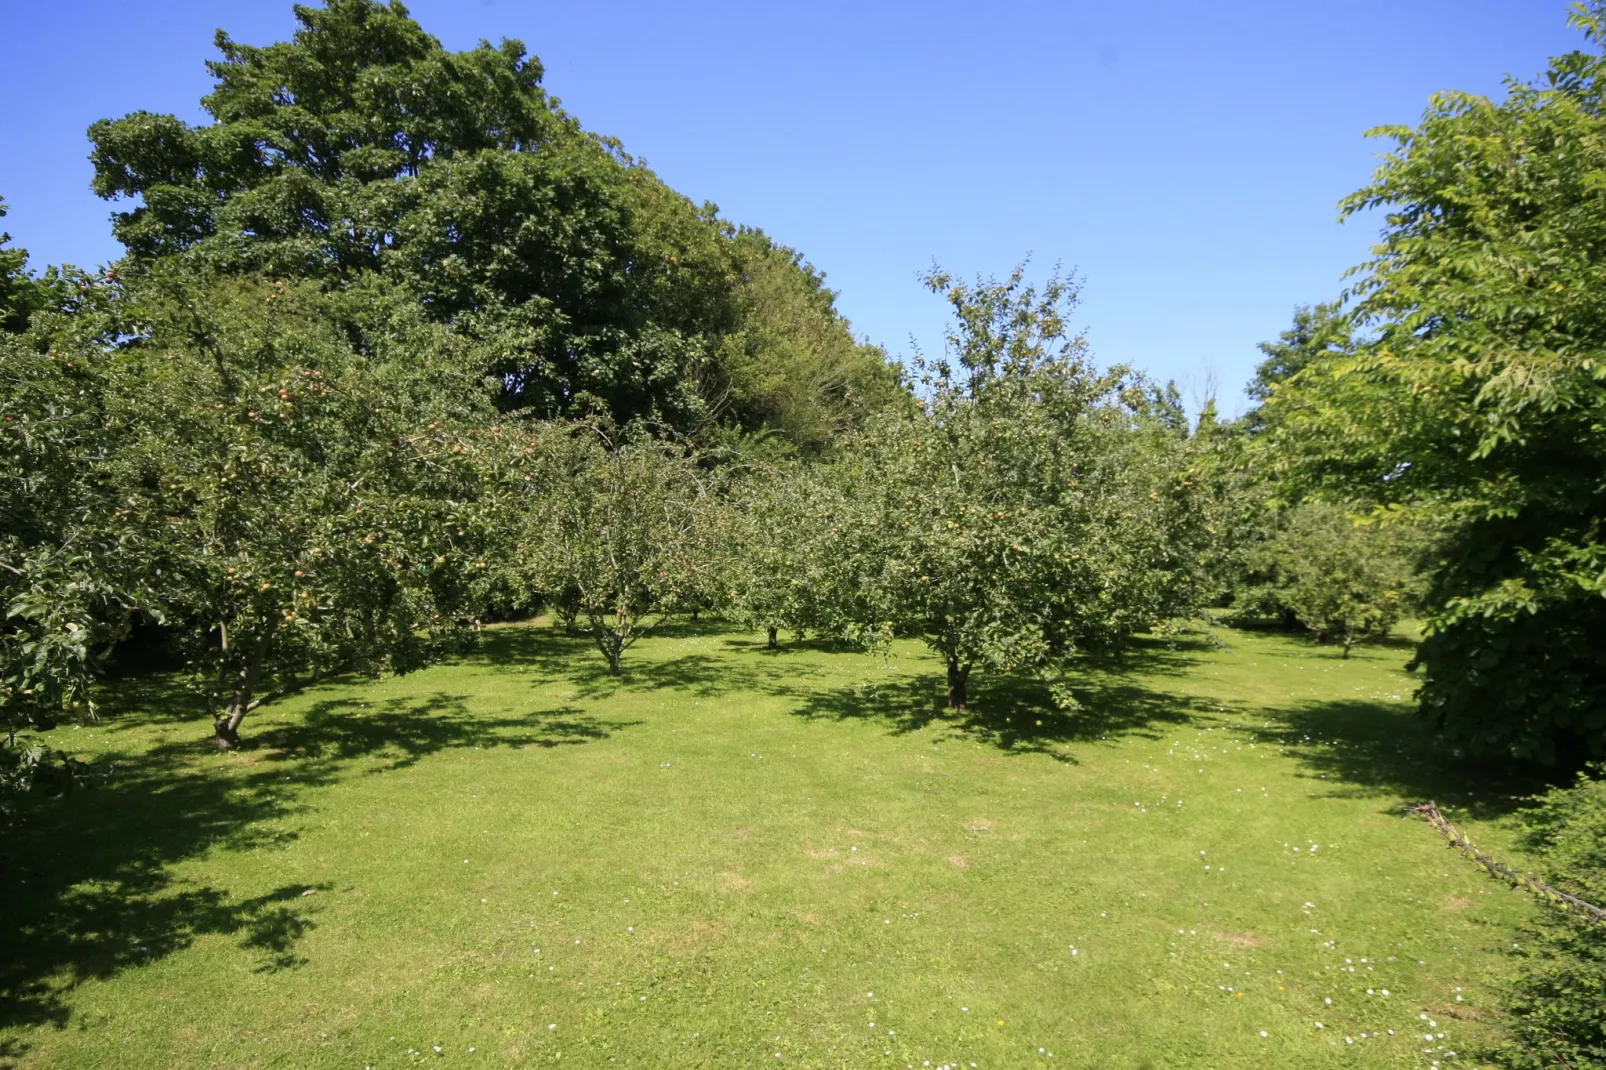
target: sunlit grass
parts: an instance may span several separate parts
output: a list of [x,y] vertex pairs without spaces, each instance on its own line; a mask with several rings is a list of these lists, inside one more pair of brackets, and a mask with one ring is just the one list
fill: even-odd
[[40,810],[4,848],[1,1059],[22,1067],[705,1066],[1428,1066],[1481,1040],[1523,900],[1461,861],[1400,807],[1431,794],[1488,845],[1506,848],[1501,799],[1443,771],[1411,716],[1403,646],[1361,648],[1350,660],[1286,635],[1222,632],[1228,646],[1153,644],[1087,679],[1082,714],[1055,716],[1027,685],[980,679],[969,718],[942,714],[940,666],[912,643],[889,659],[806,647],[769,652],[748,636],[694,629],[641,643],[615,682],[585,642],[532,626],[497,628],[479,655],[397,680],[338,682],[264,709],[244,726],[253,748],[227,757],[208,753],[206,725],[158,681],[131,688],[126,713],[54,734],[60,744],[119,761],[110,786]]

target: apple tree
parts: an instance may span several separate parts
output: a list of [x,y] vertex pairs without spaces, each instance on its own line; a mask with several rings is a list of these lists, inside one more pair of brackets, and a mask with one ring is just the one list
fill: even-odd
[[1188,461],[1189,436],[1173,394],[1153,389],[1122,369],[1095,369],[1082,338],[1068,333],[1065,317],[1075,308],[1076,286],[1055,275],[1039,293],[1017,268],[1007,281],[968,285],[935,270],[924,281],[952,305],[956,321],[944,358],[916,362],[923,403],[916,411],[884,413],[846,446],[834,468],[840,492],[858,513],[828,555],[846,564],[838,578],[839,596],[864,605],[853,613],[866,628],[923,638],[945,661],[949,707],[966,707],[969,677],[975,670],[1032,672],[1057,681],[1077,651],[1116,646],[1130,635],[1188,611],[1203,589],[1198,560],[1207,535]]

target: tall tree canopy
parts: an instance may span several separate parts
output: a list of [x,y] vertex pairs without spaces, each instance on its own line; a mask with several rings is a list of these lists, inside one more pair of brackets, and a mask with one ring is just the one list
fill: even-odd
[[[1433,585],[1428,633],[1419,655],[1426,672],[1421,701],[1457,743],[1473,751],[1566,762],[1606,754],[1606,429],[1606,321],[1598,295],[1606,288],[1606,59],[1596,50],[1556,57],[1540,82],[1510,82],[1503,102],[1463,93],[1437,94],[1419,126],[1381,129],[1396,145],[1368,186],[1344,202],[1346,214],[1379,207],[1387,212],[1383,238],[1354,288],[1354,315],[1366,343],[1311,361],[1271,391],[1265,411],[1277,426],[1274,452],[1300,481],[1379,503],[1403,503],[1453,532]],[[1606,4],[1577,10],[1572,22],[1597,46],[1606,34]]]
[[[135,264],[176,257],[217,270],[313,280],[339,287],[374,274],[413,296],[431,317],[478,341],[484,369],[502,379],[504,405],[561,415],[583,394],[600,398],[618,420],[650,414],[690,429],[735,405],[735,422],[787,427],[810,445],[837,415],[812,411],[823,389],[835,405],[857,380],[887,379],[880,351],[857,347],[812,275],[794,255],[756,238],[739,238],[714,212],[674,192],[612,140],[586,132],[542,87],[542,67],[517,40],[450,53],[393,0],[331,0],[325,8],[295,7],[299,28],[292,40],[264,47],[243,46],[219,30],[214,90],[201,101],[213,121],[193,126],[171,116],[140,112],[91,126],[96,193],[135,202],[114,216],[114,231]],[[767,379],[796,371],[800,352],[809,366],[796,404]],[[773,296],[789,289],[804,293],[803,306]],[[793,340],[779,349],[765,336],[779,330]]]

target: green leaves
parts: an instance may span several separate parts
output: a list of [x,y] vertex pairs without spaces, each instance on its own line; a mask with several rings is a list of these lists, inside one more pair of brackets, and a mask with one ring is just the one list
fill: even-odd
[[266,696],[333,670],[414,669],[475,611],[467,602],[482,553],[474,503],[480,484],[465,441],[495,415],[464,347],[443,331],[411,317],[406,306],[373,312],[356,345],[328,314],[328,299],[311,288],[233,279],[154,274],[144,277],[116,306],[115,331],[127,339],[120,352],[82,356],[97,372],[98,409],[73,398],[68,410],[90,421],[84,435],[63,458],[106,498],[101,509],[61,518],[58,539],[94,539],[96,568],[108,571],[133,603],[168,620],[197,685],[220,720],[219,739],[232,745],[241,718]]
[[[1517,1045],[1502,1053],[1501,1064],[1514,1067],[1564,1064],[1582,1070],[1606,1065],[1606,927],[1578,913],[1557,909],[1543,911],[1522,935],[1519,975],[1506,998]],[[1580,776],[1574,785],[1548,791],[1525,816],[1528,845],[1541,859],[1542,877],[1564,892],[1597,904],[1606,898],[1606,784],[1596,777]]]
[[[896,399],[896,376],[879,348],[857,345],[819,276],[794,253],[756,232],[737,230],[673,190],[611,140],[585,132],[541,87],[542,67],[516,40],[450,53],[395,4],[337,0],[322,8],[297,7],[298,30],[290,41],[254,48],[219,34],[214,91],[202,101],[213,121],[194,126],[172,116],[138,112],[90,127],[95,191],[105,198],[136,201],[113,217],[130,276],[179,264],[192,273],[314,281],[325,290],[410,303],[420,315],[471,342],[481,372],[499,381],[502,407],[546,417],[573,417],[582,394],[600,399],[616,422],[646,419],[704,436],[717,420],[751,431],[776,429],[807,453],[824,453],[833,434],[865,411]],[[365,314],[355,301],[330,303],[329,312],[360,321]]]
[[1262,589],[1241,591],[1241,608],[1249,611],[1269,605],[1289,612],[1319,640],[1333,639],[1342,643],[1346,657],[1354,643],[1385,634],[1404,614],[1415,607],[1422,587],[1415,568],[1424,540],[1397,517],[1357,518],[1345,507],[1310,501],[1291,508],[1269,539],[1251,555],[1251,570],[1263,579]]
[[822,553],[834,564],[840,618],[856,622],[862,634],[920,635],[950,662],[950,702],[964,702],[964,679],[972,669],[1057,674],[1078,650],[1116,646],[1127,637],[1188,609],[1201,592],[1200,555],[1207,538],[1198,488],[1188,477],[1189,438],[1173,421],[1165,396],[1123,371],[1099,372],[1088,362],[1081,339],[1065,337],[1063,325],[1075,293],[1053,279],[1040,297],[1017,270],[1008,281],[968,287],[937,271],[927,281],[959,309],[950,351],[955,363],[921,362],[931,384],[915,411],[883,413],[849,441],[826,476],[842,512]]
[[505,586],[523,593],[517,600],[523,607],[543,597],[583,624],[608,662],[610,674],[620,675],[623,652],[668,616],[702,608],[714,584],[713,504],[710,483],[695,452],[682,443],[653,436],[645,426],[618,427],[603,419],[566,423],[555,422],[512,429],[503,446],[508,462],[501,472],[507,487],[498,507]]
[[[26,327],[30,314],[45,303],[47,292],[44,286],[27,271],[27,250],[6,247],[11,235],[0,231],[0,332],[20,332]],[[0,197],[0,219],[6,215],[5,201]]]
[[[1508,82],[1503,102],[1455,93],[1438,95],[1416,129],[1382,131],[1396,143],[1368,186],[1343,202],[1345,215],[1380,207],[1389,213],[1382,238],[1351,289],[1353,322],[1365,341],[1317,353],[1270,390],[1262,412],[1268,457],[1281,466],[1291,489],[1401,505],[1452,532],[1430,590],[1423,704],[1455,743],[1476,751],[1558,761],[1606,754],[1606,734],[1590,726],[1606,705],[1606,663],[1592,635],[1604,604],[1588,573],[1563,563],[1601,543],[1606,501],[1606,387],[1599,373],[1606,330],[1598,295],[1606,285],[1606,201],[1599,192],[1606,169],[1606,123],[1601,112],[1606,57],[1576,52],[1553,60],[1543,80]],[[1587,35],[1597,33],[1603,9],[1591,6],[1574,18]]]

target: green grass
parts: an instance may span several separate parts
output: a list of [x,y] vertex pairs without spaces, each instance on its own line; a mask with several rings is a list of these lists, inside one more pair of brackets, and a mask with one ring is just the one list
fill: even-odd
[[1226,631],[1227,647],[1151,644],[1085,681],[1083,713],[1056,717],[1030,686],[979,679],[968,718],[942,714],[939,665],[912,643],[886,658],[803,647],[770,653],[748,637],[692,628],[641,643],[615,682],[585,642],[526,625],[495,629],[478,655],[403,678],[330,684],[263,710],[245,725],[253,748],[227,757],[208,753],[206,724],[160,679],[126,686],[121,710],[95,725],[53,732],[58,744],[118,761],[110,785],[42,808],[7,840],[0,880],[0,1062],[22,1067],[782,1066],[1419,1067],[1486,1041],[1511,930],[1531,906],[1457,857],[1400,805],[1432,795],[1487,845],[1509,851],[1503,799],[1438,762],[1409,712],[1404,645],[1364,647],[1350,660],[1291,636]]

